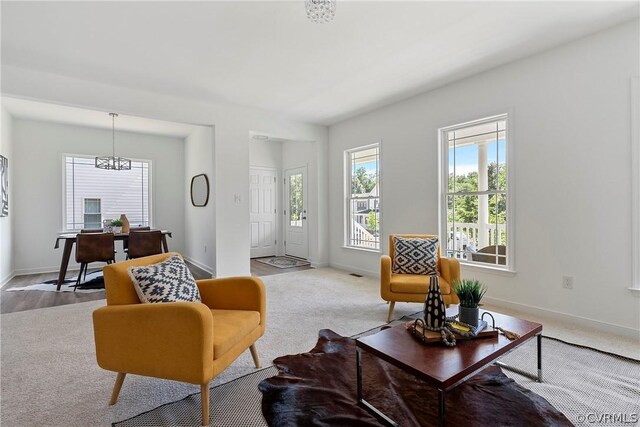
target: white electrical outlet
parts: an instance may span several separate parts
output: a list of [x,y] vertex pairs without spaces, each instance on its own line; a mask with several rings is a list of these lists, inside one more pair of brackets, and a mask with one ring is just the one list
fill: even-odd
[[563,276],[562,286],[566,289],[573,289],[574,283],[574,277],[572,276]]

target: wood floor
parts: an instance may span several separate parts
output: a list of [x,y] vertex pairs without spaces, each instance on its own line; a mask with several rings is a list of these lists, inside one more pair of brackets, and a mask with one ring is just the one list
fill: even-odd
[[[46,273],[20,276],[14,278],[0,290],[0,314],[8,313],[34,309],[50,307],[103,299],[105,295],[104,291],[92,293],[56,292],[40,291],[29,291],[7,292],[6,290],[13,287],[21,287],[56,279],[58,273]],[[296,271],[311,269],[310,266],[297,267],[282,269],[251,260],[251,274],[255,276],[263,276],[286,273]],[[195,279],[202,279],[211,278],[210,274],[192,264],[188,264]],[[75,272],[70,272],[67,277],[71,277]]]

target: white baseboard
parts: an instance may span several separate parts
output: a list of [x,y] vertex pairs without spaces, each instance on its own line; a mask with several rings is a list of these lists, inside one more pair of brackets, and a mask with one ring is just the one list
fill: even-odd
[[5,278],[1,279],[0,280],[0,289],[4,287],[10,281],[16,276],[15,272],[10,272]]
[[316,268],[322,268],[329,267],[329,263],[327,262],[322,262],[310,261],[310,263],[311,267]]
[[197,267],[203,270],[208,273],[213,277],[215,277],[214,269],[209,266],[208,266],[189,257],[183,255],[183,258]]
[[542,315],[557,320],[574,323],[594,330],[637,338],[640,334],[640,330],[629,327],[587,318],[560,312],[548,309],[491,297],[485,296],[482,301],[498,307],[511,308],[526,313],[537,315]]
[[[61,270],[59,265],[57,266],[45,267],[33,268],[21,269],[15,270],[15,275],[20,276],[34,274],[53,273],[57,273]],[[79,270],[79,265],[74,263],[75,264],[70,263],[66,272]]]
[[338,263],[330,262],[329,267],[335,268],[349,272],[360,274],[364,276],[373,277],[379,277],[381,272],[377,271],[373,271],[352,267],[354,266],[343,265]]

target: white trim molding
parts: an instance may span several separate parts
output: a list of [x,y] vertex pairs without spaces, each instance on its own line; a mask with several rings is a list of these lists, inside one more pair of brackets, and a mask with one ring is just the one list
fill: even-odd
[[14,272],[10,272],[5,278],[0,280],[0,289],[5,287],[4,286],[6,285],[16,276]]
[[570,322],[588,329],[630,337],[637,338],[640,330],[625,326],[587,318],[585,317],[574,315],[530,305],[508,301],[503,299],[485,296],[482,303],[500,308],[504,308],[516,310],[528,314],[543,316],[563,322]]
[[632,249],[631,253],[632,259],[632,280],[631,289],[635,291],[640,291],[640,117],[640,84],[639,77],[636,76],[631,79],[630,89],[631,93],[631,159],[632,163],[631,168],[631,174],[632,178],[631,187],[632,192],[631,203],[632,203],[631,210]]
[[189,257],[183,255],[183,259],[188,262],[192,264],[210,274],[212,278],[215,278],[215,270],[209,266],[208,266]]

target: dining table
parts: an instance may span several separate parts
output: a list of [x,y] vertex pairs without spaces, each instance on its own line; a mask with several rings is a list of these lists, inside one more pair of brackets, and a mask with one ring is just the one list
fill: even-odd
[[[64,245],[63,250],[56,290],[59,291],[64,282],[73,246],[76,242],[77,233],[66,233],[58,235],[56,239],[54,249],[59,249],[61,241],[64,241]],[[167,236],[172,237],[172,232],[168,230],[161,230],[162,234],[162,244],[164,253],[168,252]],[[115,241],[127,241],[130,233],[117,233],[113,235]]]

